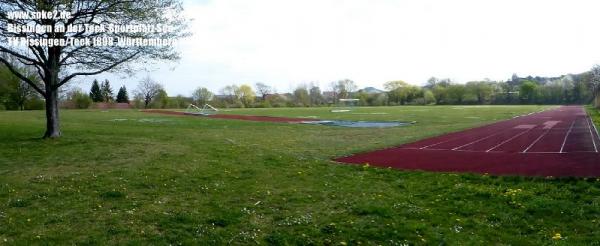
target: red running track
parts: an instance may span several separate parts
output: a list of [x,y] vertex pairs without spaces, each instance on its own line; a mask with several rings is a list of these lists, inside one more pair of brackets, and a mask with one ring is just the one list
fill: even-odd
[[339,158],[335,161],[347,163],[362,164],[411,170],[420,170],[440,172],[460,172],[483,173],[498,175],[548,176],[561,177],[569,176],[582,177],[600,177],[600,141],[597,130],[581,106],[564,106],[555,109],[523,116],[481,127],[431,138],[391,148]]

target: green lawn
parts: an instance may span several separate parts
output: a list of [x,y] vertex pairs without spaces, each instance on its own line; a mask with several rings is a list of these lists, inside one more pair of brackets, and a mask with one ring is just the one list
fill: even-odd
[[[541,106],[409,106],[397,107],[358,108],[350,113],[330,113],[328,108],[268,109],[231,110],[222,112],[260,115],[317,117],[323,119],[385,120],[418,121],[412,126],[382,129],[357,129],[322,126],[239,121],[147,114],[132,110],[114,111],[61,111],[63,138],[56,140],[40,140],[44,125],[44,112],[0,112],[0,244],[208,244],[293,244],[334,245],[379,244],[386,245],[415,244],[504,244],[527,245],[553,244],[574,245],[600,245],[600,181],[596,179],[556,179],[484,176],[480,175],[431,173],[346,165],[329,161],[334,157],[396,145],[545,109]],[[560,232],[561,239],[552,239]]]

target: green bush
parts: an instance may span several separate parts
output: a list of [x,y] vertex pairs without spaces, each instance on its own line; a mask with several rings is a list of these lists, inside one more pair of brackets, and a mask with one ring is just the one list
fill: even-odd
[[426,105],[426,101],[425,98],[417,98],[411,103],[409,104],[413,105]]
[[75,108],[80,109],[86,109],[90,107],[93,101],[91,97],[88,95],[83,93],[77,92],[75,92],[72,98]]
[[261,106],[259,107],[266,108],[270,108],[272,107],[271,103],[267,100],[264,101],[262,101],[259,105]]
[[131,101],[131,105],[132,104],[134,108],[139,109],[144,109],[144,103],[143,101],[138,99],[135,99]]
[[94,101],[90,95],[79,90],[74,90],[69,93],[68,97],[69,102],[68,103],[70,108],[83,109],[89,108],[92,104]]
[[39,98],[33,98],[31,99],[26,101],[24,107],[25,110],[41,110],[45,109],[45,101]]

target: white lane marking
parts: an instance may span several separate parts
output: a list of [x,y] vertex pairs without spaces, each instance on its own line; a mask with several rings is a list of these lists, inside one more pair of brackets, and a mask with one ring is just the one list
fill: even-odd
[[444,141],[429,145],[419,148],[420,149],[424,149],[438,145],[443,143],[448,142],[452,140],[453,140],[455,139],[452,139]]
[[542,125],[544,125],[543,129],[550,129],[554,127],[556,125],[562,121],[547,121]]
[[[455,137],[445,141],[439,142],[432,144],[422,147],[418,148],[419,149],[431,149],[428,147],[432,147],[435,146],[448,142],[452,141],[457,140],[464,137],[464,136],[460,137]],[[467,130],[466,130],[464,131],[469,131]]]
[[563,150],[569,135],[570,134],[575,123],[577,119],[575,119],[571,125],[565,137],[560,150],[560,153],[564,153]]
[[593,151],[571,151],[569,152],[528,152],[524,154],[565,154],[582,153],[597,153]]
[[[550,132],[549,131],[561,121],[547,121],[542,125],[544,125],[543,129],[546,129],[546,131],[532,142],[526,149],[521,152],[521,153],[525,153],[531,148],[540,140],[546,135]],[[557,129],[559,129],[558,127]],[[561,127],[560,129],[562,129]]]
[[595,141],[594,136],[592,132],[592,128],[590,124],[590,120],[586,120],[586,122],[587,122],[590,134],[590,135],[592,139],[593,144],[595,152],[599,152],[598,151]]
[[595,130],[597,138],[600,139],[600,133],[599,133],[597,128],[596,127],[596,126],[593,122],[592,118],[590,116],[589,119],[591,122]]
[[508,139],[493,147],[485,151],[485,152],[489,152],[512,140],[530,131],[531,129],[531,128],[529,129],[524,131]]
[[[430,149],[429,147],[437,146],[438,145],[452,141],[457,140],[464,137],[465,136],[458,136],[460,137],[455,137],[445,141],[439,142],[422,147],[418,148],[419,149]],[[496,123],[492,124],[487,126],[495,125]],[[463,133],[461,132],[456,132],[459,133]],[[475,130],[473,129],[469,129],[471,130]],[[465,130],[465,131],[469,131],[469,130]],[[485,125],[484,127],[486,127]]]
[[521,153],[525,153],[531,148],[541,139],[546,135],[549,133],[550,129],[547,130],[541,135],[530,144],[526,149],[521,152]]
[[504,130],[488,136],[477,140],[460,146],[456,147],[450,150],[457,150],[466,146],[468,146],[475,143],[485,140],[502,133],[508,130],[510,130],[513,128],[508,128]]
[[522,125],[518,125],[512,128],[515,129],[531,129],[536,127],[538,125],[529,124],[526,124]]
[[[520,115],[513,117],[514,118],[515,118],[532,115],[536,114],[540,114],[553,111],[558,109],[561,107],[549,107],[551,108],[544,109],[536,112],[532,112],[528,114]],[[445,143],[456,140],[462,138],[460,137],[456,137],[451,139],[444,141],[432,144],[425,146],[417,148],[420,149],[429,149],[429,147],[431,147]],[[477,129],[481,128],[485,128],[489,127],[493,125],[497,125],[503,123],[509,122],[511,120],[509,119],[507,120],[501,121],[471,129],[465,130],[463,131],[468,131]],[[445,150],[443,149],[433,149],[436,150]],[[551,117],[542,117],[545,118],[553,118]],[[463,133],[461,132],[456,132],[459,133]]]
[[525,154],[566,154],[568,153],[562,152],[528,152]]

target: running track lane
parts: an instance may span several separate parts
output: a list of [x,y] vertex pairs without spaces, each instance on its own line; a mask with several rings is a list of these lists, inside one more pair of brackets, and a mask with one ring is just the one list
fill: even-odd
[[562,177],[572,176],[577,177],[600,177],[600,140],[596,129],[582,106],[563,106],[558,108],[515,118],[481,127],[431,138],[391,148],[334,159],[339,162],[358,164],[364,164],[410,170],[419,170],[439,172],[459,172],[482,173],[497,175],[547,176]]

